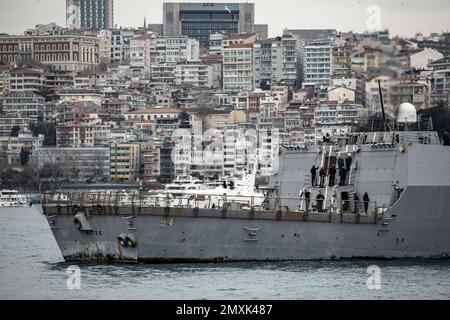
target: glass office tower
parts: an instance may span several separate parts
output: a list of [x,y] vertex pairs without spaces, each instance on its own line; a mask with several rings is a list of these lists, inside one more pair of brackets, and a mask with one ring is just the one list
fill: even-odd
[[253,3],[164,3],[164,14],[163,33],[168,36],[174,36],[185,35],[197,39],[202,46],[208,46],[210,34],[217,33],[231,34],[234,33],[251,33],[255,31],[254,27],[255,15]]

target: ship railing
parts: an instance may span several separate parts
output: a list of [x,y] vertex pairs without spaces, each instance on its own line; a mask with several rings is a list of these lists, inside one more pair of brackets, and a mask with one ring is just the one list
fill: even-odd
[[[272,215],[277,219],[290,218],[305,221],[314,221],[339,223],[378,223],[387,209],[387,206],[379,206],[373,201],[366,202],[362,201],[339,201],[335,199],[319,201],[315,199],[310,199],[307,207],[308,199],[297,197],[270,198],[264,197],[240,195],[225,195],[209,194],[193,195],[175,198],[171,198],[169,194],[152,194],[139,192],[129,193],[117,191],[113,192],[101,192],[91,193],[87,192],[53,193],[44,194],[44,212],[47,206],[56,206],[59,215],[63,212],[72,213],[88,208],[90,212],[96,212],[103,214],[116,214],[115,207],[131,207],[133,214],[151,212],[145,209],[157,208],[170,209],[182,208],[193,209],[195,213],[200,209],[207,209],[218,212],[225,218],[229,212],[235,210],[247,211],[252,218],[257,213]],[[367,216],[365,212],[365,204],[367,204]]]
[[[387,210],[387,206],[379,207],[376,201],[367,201],[341,200],[333,199],[323,200],[300,198],[300,203],[297,210],[300,211],[316,212],[321,213],[333,213],[340,214],[338,213],[349,214],[369,215],[373,216],[383,213]],[[287,199],[282,197],[281,204],[285,202],[282,200],[290,200],[290,204],[294,198]],[[283,206],[285,209],[290,207],[286,206]],[[307,207],[307,202],[309,202],[308,210]],[[366,210],[366,205],[367,207],[367,213]]]
[[240,195],[228,195],[208,194],[208,193],[184,195],[179,197],[174,197],[169,194],[156,194],[140,192],[128,192],[114,191],[112,192],[79,192],[45,193],[43,197],[45,205],[90,207],[95,206],[125,206],[158,207],[221,209],[246,209],[271,210],[283,212],[310,212],[325,213],[366,214],[366,204],[367,206],[367,215],[378,215],[384,213],[388,208],[388,206],[378,206],[377,202],[371,201],[367,202],[361,201],[329,199],[320,201],[314,198],[309,199],[308,209],[306,205],[308,199],[297,197],[272,197]]

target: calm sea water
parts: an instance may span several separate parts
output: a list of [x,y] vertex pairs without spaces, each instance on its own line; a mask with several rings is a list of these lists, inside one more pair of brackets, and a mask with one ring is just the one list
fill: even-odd
[[[260,263],[197,264],[161,265],[112,265],[78,264],[81,270],[81,290],[71,290],[67,288],[67,269],[71,264],[65,263],[44,217],[32,208],[24,209],[0,209],[0,299],[167,299],[171,300],[188,299],[397,299],[450,299],[450,261],[426,261],[418,260],[396,261],[336,261]],[[381,271],[381,290],[369,290],[367,286],[367,268],[372,265],[377,265]]]

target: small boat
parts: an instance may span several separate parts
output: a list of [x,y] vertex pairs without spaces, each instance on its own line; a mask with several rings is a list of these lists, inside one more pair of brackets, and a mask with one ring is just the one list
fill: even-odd
[[0,190],[0,208],[7,207],[24,207],[28,206],[27,200],[21,195],[19,193],[17,190]]

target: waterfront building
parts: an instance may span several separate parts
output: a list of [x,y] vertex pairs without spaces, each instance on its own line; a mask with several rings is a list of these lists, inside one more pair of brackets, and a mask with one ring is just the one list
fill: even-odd
[[67,148],[43,147],[35,150],[30,160],[31,164],[34,165],[37,170],[39,170],[46,164],[50,164],[59,167],[63,177],[56,177],[64,180],[74,182],[85,183],[88,181],[97,181],[106,182],[110,180],[110,148]]

